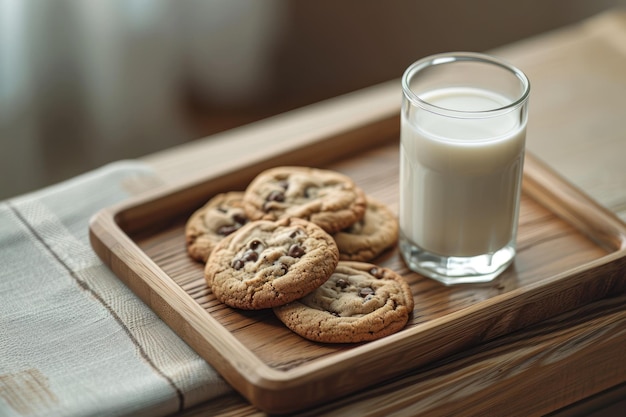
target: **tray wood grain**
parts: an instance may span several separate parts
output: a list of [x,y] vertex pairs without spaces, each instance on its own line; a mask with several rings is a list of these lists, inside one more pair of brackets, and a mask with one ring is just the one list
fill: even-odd
[[286,329],[269,311],[251,312],[231,309],[216,301],[203,279],[202,266],[187,257],[184,244],[184,224],[189,215],[218,192],[243,189],[254,176],[268,167],[288,164],[314,166],[338,170],[350,176],[369,194],[397,210],[398,158],[397,119],[385,119],[354,130],[337,132],[312,140],[310,136],[294,137],[295,144],[287,151],[279,151],[261,160],[235,161],[230,169],[210,176],[191,179],[156,191],[99,212],[90,223],[90,235],[94,249],[119,277],[193,348],[222,374],[226,380],[255,406],[272,413],[290,412],[339,397],[416,368],[595,301],[626,292],[626,226],[612,214],[598,205],[531,155],[526,157],[518,239],[518,254],[513,265],[495,281],[489,284],[447,287],[409,271],[395,248],[380,256],[376,262],[400,272],[409,282],[415,298],[415,310],[407,327],[399,333],[373,342],[350,345],[332,345],[309,342]]

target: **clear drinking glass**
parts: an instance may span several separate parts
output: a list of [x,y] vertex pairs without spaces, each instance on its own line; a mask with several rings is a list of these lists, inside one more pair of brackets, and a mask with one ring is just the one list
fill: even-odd
[[522,176],[530,83],[522,71],[492,56],[475,53],[460,52],[434,55],[417,61],[406,70],[402,78],[403,99],[401,114],[400,182],[400,250],[409,267],[415,271],[446,284],[488,282],[495,278],[511,264],[516,252],[516,239]]

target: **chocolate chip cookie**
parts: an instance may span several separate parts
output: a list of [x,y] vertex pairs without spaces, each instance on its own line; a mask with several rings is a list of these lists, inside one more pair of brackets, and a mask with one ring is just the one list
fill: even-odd
[[340,260],[363,261],[371,261],[387,249],[395,244],[398,238],[398,222],[396,216],[385,205],[369,196],[367,198],[367,208],[364,217],[349,227],[333,235],[339,249],[340,255]]
[[274,308],[275,314],[288,328],[305,338],[313,341],[331,343],[351,343],[369,341],[384,337],[400,330],[406,325],[414,306],[413,296],[407,282],[399,275],[392,270],[367,263],[340,261],[335,271],[327,281],[318,288],[303,298],[282,306]]
[[212,198],[202,207],[193,213],[187,221],[185,229],[185,235],[187,250],[190,256],[194,259],[201,262],[206,262],[210,254],[217,244],[224,238],[248,223],[248,219],[243,208],[243,192],[238,192],[234,191],[216,195]]
[[205,268],[205,278],[217,299],[232,307],[249,310],[263,309],[282,305],[304,296],[325,282],[333,272],[338,261],[338,249],[332,237],[317,225],[302,219],[288,218],[276,221],[262,220],[250,222],[221,241],[211,254]]
[[351,225],[362,218],[365,212],[366,204],[365,194],[349,177],[334,171],[305,167],[277,167],[265,171],[260,174],[250,183],[245,192],[244,199],[244,208],[249,218],[256,220],[258,219],[273,220],[290,217],[295,217],[308,220],[318,225],[331,234],[339,231]]

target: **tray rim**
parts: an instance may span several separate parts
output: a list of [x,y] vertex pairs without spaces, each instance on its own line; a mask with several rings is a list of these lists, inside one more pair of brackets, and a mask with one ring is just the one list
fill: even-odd
[[[287,370],[278,370],[266,364],[226,329],[195,301],[193,309],[181,311],[180,306],[189,295],[142,250],[120,225],[126,221],[125,216],[135,208],[154,203],[158,212],[159,200],[171,198],[174,193],[184,193],[193,188],[227,179],[238,172],[243,165],[252,170],[260,170],[269,161],[263,157],[252,163],[247,160],[229,170],[202,176],[182,182],[184,187],[177,183],[159,188],[101,210],[92,217],[89,226],[90,239],[96,252],[134,292],[156,311],[154,304],[175,310],[170,318],[162,317],[171,328],[198,352],[195,339],[199,334],[210,347],[210,351],[218,356],[220,360],[200,354],[210,363],[241,393],[256,406],[268,410],[280,412],[272,402],[268,403],[262,399],[269,392],[277,392],[316,381],[321,376],[332,374],[329,369],[338,362],[351,363],[371,352],[377,352],[387,346],[403,347],[412,343],[408,340],[427,331],[435,332],[444,323],[448,324],[472,314],[480,316],[488,304],[513,303],[517,300],[531,300],[547,286],[558,287],[559,282],[574,275],[582,280],[585,272],[609,266],[617,261],[623,261],[626,254],[626,226],[614,215],[568,183],[527,152],[525,167],[525,190],[535,199],[547,195],[540,203],[550,206],[559,203],[564,196],[549,195],[553,190],[540,189],[545,175],[551,175],[568,186],[566,195],[584,199],[584,204],[602,213],[600,224],[608,224],[609,231],[605,240],[599,243],[610,247],[608,254],[592,261],[551,276],[537,283],[500,294],[444,316],[433,319],[390,336],[323,357]],[[120,277],[120,268],[128,268],[148,289],[137,288],[137,283],[130,283],[127,277]],[[203,328],[208,323],[218,335],[226,336],[228,343],[214,344],[212,335]],[[138,271],[139,265],[129,266],[132,255],[139,256],[145,271]],[[238,377],[245,379],[251,385],[243,386],[230,378],[230,372],[236,372]],[[299,149],[320,144],[314,140],[295,147]],[[232,358],[232,344],[239,346],[237,357]],[[564,213],[575,218],[581,213]],[[163,288],[163,282],[168,282],[171,288]],[[532,167],[536,172],[529,174],[528,166]],[[133,249],[125,249],[122,242]],[[178,328],[176,321],[182,322]],[[139,276],[143,272],[148,276]]]

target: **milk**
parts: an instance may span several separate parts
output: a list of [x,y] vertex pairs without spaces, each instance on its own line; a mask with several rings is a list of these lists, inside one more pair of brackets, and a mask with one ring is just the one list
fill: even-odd
[[[516,111],[496,117],[473,119],[446,117],[421,109],[414,109],[410,112],[402,111],[400,171],[402,188],[400,195],[399,220],[403,236],[425,251],[444,256],[465,257],[494,253],[514,240],[516,235],[525,139],[525,124]],[[433,105],[447,109],[465,111],[494,110],[510,104],[510,100],[486,90],[475,88],[450,87],[419,94],[421,99]]]

